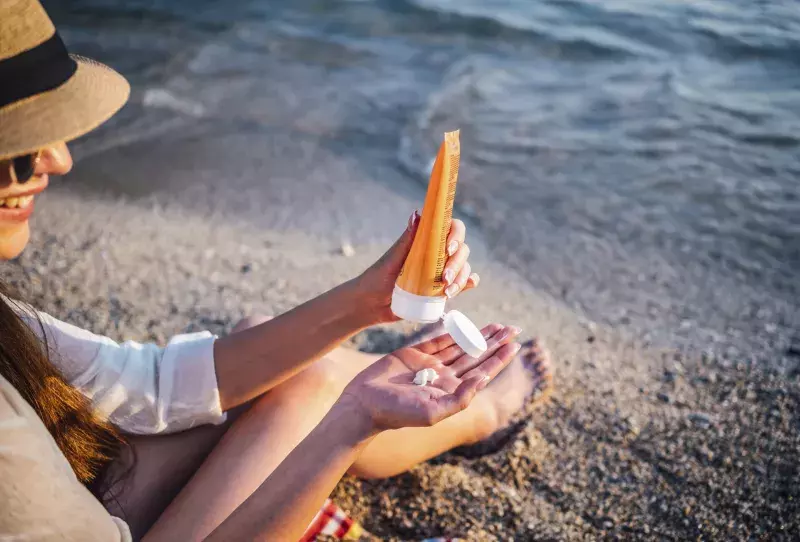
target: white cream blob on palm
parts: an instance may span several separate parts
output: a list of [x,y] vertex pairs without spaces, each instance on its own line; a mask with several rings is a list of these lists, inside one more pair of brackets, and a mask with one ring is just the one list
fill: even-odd
[[423,386],[430,383],[431,384],[438,378],[438,374],[435,370],[430,368],[426,368],[417,372],[413,381],[417,386]]

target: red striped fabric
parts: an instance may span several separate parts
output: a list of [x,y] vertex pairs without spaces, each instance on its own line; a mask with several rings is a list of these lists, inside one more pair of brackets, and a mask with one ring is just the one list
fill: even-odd
[[[314,518],[299,542],[315,542],[320,535],[326,535],[334,537],[341,540],[358,540],[363,532],[363,528],[353,520],[340,508],[328,499]],[[450,538],[430,538],[421,542],[458,542],[460,539]]]

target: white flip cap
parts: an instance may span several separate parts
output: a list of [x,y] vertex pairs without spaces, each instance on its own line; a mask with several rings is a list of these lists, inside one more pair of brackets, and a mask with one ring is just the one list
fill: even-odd
[[473,357],[480,357],[487,349],[487,344],[478,327],[462,313],[455,310],[445,313],[446,297],[421,296],[407,292],[395,285],[392,297],[391,309],[396,316],[405,320],[420,323],[431,323],[442,319],[446,331],[467,354]]
[[487,349],[487,343],[476,325],[462,313],[456,310],[453,310],[446,313],[443,320],[444,326],[446,330],[453,338],[458,345],[469,355],[476,358],[480,357]]

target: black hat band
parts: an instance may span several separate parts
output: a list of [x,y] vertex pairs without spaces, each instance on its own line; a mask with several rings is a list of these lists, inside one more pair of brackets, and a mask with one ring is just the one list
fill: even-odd
[[9,58],[0,61],[0,108],[22,99],[54,89],[66,82],[77,70],[77,63],[70,57],[64,44],[56,32],[49,39],[31,49]]

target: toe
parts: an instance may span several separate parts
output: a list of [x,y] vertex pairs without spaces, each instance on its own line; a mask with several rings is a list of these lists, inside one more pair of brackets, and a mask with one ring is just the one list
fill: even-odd
[[523,343],[521,351],[521,356],[524,361],[526,366],[529,367],[538,363],[547,362],[548,356],[540,341],[536,339],[532,339]]
[[550,355],[544,346],[541,340],[535,338],[524,343],[522,358],[526,368],[532,373],[535,382],[534,387],[534,397],[539,392],[546,390],[551,387],[552,381],[552,367]]

